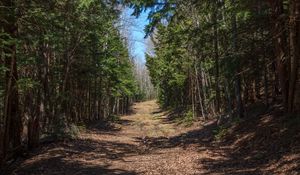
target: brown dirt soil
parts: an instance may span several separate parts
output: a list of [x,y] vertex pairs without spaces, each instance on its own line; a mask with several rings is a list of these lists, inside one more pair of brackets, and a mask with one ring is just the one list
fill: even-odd
[[[216,129],[216,122],[212,121],[204,123],[197,123],[188,128],[183,127],[170,120],[167,112],[161,111],[155,101],[149,101],[135,104],[133,114],[127,116],[123,116],[119,122],[108,130],[97,124],[93,125],[80,135],[79,139],[66,141],[43,146],[34,152],[28,159],[20,161],[15,165],[11,174],[22,175],[58,175],[62,174],[69,175],[133,175],[137,174],[154,175],[179,175],[200,174],[207,175],[214,174],[218,175],[233,174],[245,175],[266,174],[284,174],[289,175],[300,174],[299,134],[298,130],[294,131],[293,141],[287,142],[281,139],[291,133],[286,130],[280,130],[284,127],[279,126],[276,121],[281,119],[273,120],[274,116],[266,115],[256,119],[252,119],[251,122],[245,121],[238,125],[228,129],[228,133],[222,142],[218,142],[214,141],[213,131]],[[256,125],[261,132],[257,134],[257,129]],[[268,143],[274,144],[276,145],[268,145]]]

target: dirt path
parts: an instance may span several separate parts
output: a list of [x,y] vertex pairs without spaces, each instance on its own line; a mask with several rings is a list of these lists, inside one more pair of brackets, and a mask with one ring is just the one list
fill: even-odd
[[75,175],[84,174],[90,175],[119,174],[197,174],[199,167],[197,160],[200,154],[190,142],[188,146],[180,139],[187,136],[179,134],[186,132],[187,128],[182,128],[169,121],[153,100],[146,102],[135,104],[133,114],[122,117],[118,125],[113,129],[108,131],[100,129],[96,127],[88,129],[87,132],[81,134],[78,140],[69,141],[49,145],[39,150],[30,158],[20,163],[13,174],[71,174]]
[[[233,174],[237,175],[282,174],[293,174],[276,172],[279,168],[272,170],[267,169],[275,164],[271,162],[267,164],[264,159],[259,158],[258,153],[249,151],[249,155],[239,149],[249,147],[233,147],[233,143],[223,146],[214,142],[212,133],[216,126],[215,122],[209,122],[203,125],[197,124],[190,128],[186,128],[176,125],[169,117],[166,112],[160,110],[155,101],[147,101],[149,102],[138,103],[133,106],[133,114],[121,117],[119,123],[107,130],[97,124],[89,128],[85,132],[81,134],[79,139],[46,145],[34,153],[27,159],[19,162],[14,169],[12,174],[23,175],[113,175],[119,174],[128,175],[142,174],[149,175],[188,175],[192,174],[211,175],[222,175]],[[249,143],[245,134],[244,139]],[[296,169],[298,164],[294,162]],[[241,142],[239,139],[237,143]]]

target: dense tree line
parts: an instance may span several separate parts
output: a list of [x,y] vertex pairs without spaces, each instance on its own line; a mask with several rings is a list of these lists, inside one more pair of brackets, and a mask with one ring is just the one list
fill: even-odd
[[71,128],[73,124],[84,123],[97,120],[107,120],[118,114],[127,113],[137,91],[137,87],[134,77],[133,66],[124,40],[121,36],[117,26],[117,22],[120,14],[118,9],[107,1],[82,0],[68,1],[70,0],[30,1],[2,0],[0,4],[1,15],[0,20],[1,24],[0,35],[0,99],[0,159],[2,163],[26,148],[30,149],[37,146],[40,138],[46,135],[54,135],[59,138],[62,133]]
[[138,15],[147,8],[151,10],[149,17],[150,25],[145,29],[154,39],[156,47],[156,55],[148,55],[147,62],[153,84],[160,90],[159,99],[161,104],[166,107],[173,107],[192,111],[194,115],[199,115],[205,117],[223,113],[233,113],[241,117],[247,115],[246,106],[258,102],[268,105],[280,102],[286,111],[291,113],[300,111],[300,52],[300,2],[296,0],[273,0],[267,1],[255,0],[251,1],[243,0],[170,0],[166,1],[154,0],[142,0],[140,1],[125,1],[135,9],[134,15]]

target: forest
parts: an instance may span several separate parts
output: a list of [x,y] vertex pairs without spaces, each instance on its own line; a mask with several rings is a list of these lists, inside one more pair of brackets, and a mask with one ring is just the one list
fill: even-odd
[[[300,174],[299,126],[300,100],[300,0],[294,0],[102,0],[60,0],[41,1],[1,0],[0,5],[0,148],[0,167],[4,167],[3,172],[16,170],[14,174],[52,174],[34,168],[41,167],[41,163],[26,168],[25,164],[12,165],[16,163],[36,158],[43,152],[33,155],[32,151],[42,148],[51,150],[47,143],[62,144],[74,144],[74,150],[81,152],[89,145],[90,154],[99,155],[98,165],[109,159],[112,168],[96,167],[88,169],[84,162],[77,166],[79,174],[151,174],[150,164],[155,164],[155,160],[141,165],[134,163],[130,165],[116,159],[126,159],[125,155],[148,156],[145,152],[163,148],[169,164],[174,165],[174,169],[164,167],[153,174],[278,174]],[[202,138],[209,132],[215,138],[223,137],[235,125],[242,127],[252,122],[256,124],[244,128],[256,131],[260,130],[266,115],[276,121],[261,132],[269,134],[272,139],[268,144],[279,143],[270,153],[280,152],[282,158],[287,155],[297,157],[289,161],[278,159],[293,168],[279,172],[282,167],[238,173],[237,166],[221,164],[218,168],[222,167],[219,172],[213,166],[209,172],[184,170],[189,165],[179,165],[167,151],[181,144],[195,144],[189,137],[177,144],[176,134],[183,138],[193,131],[177,125],[163,122],[167,120],[189,122],[200,133],[195,140],[202,140],[197,144],[208,145]],[[132,17],[139,18],[143,13],[148,12],[148,22],[144,30],[145,36],[153,45],[153,50],[146,53],[146,64],[140,63],[131,55],[129,42],[122,30],[122,24],[127,22],[121,17],[122,12],[128,8],[133,10]],[[259,164],[257,158],[276,164],[268,153],[270,148],[265,145],[266,150],[251,156],[256,158],[253,164]],[[215,121],[214,129],[203,131],[196,126],[200,122],[207,123]],[[103,126],[111,132],[117,132],[108,136],[107,142],[102,142],[107,131],[103,131]],[[241,139],[244,131],[233,129],[232,135],[239,135]],[[49,158],[49,169],[58,167]],[[132,140],[138,138],[142,141],[138,147]],[[57,174],[73,174],[72,170],[66,170]],[[245,144],[260,144],[246,139]],[[263,135],[256,140],[263,140],[267,136]],[[93,131],[88,126],[97,126]],[[121,128],[114,131],[114,125]],[[146,168],[141,172],[138,167]],[[105,151],[106,156],[99,156]],[[158,113],[161,118],[156,120]],[[83,158],[79,153],[77,158]],[[185,149],[179,152],[185,153]]]
[[[62,1],[38,2],[32,1],[16,2],[8,0],[3,2],[1,21],[1,61],[1,108],[1,157],[7,157],[11,151],[18,152],[22,147],[22,142],[26,140],[28,148],[36,147],[43,133],[55,134],[58,138],[66,128],[70,128],[69,124],[99,120],[128,112],[129,105],[136,95],[138,90],[133,75],[133,66],[123,41],[116,26],[117,12],[103,2],[99,1]],[[26,138],[21,134],[25,132]],[[25,125],[26,131],[23,131]]]
[[[151,33],[154,29],[157,34],[154,40],[156,48],[155,55],[147,55],[147,65],[150,71],[153,83],[160,90],[159,99],[162,106],[189,109],[197,116],[207,117],[222,113],[235,113],[240,117],[247,115],[246,106],[253,103],[260,101],[267,105],[282,103],[286,111],[291,113],[299,111],[299,54],[299,1],[236,1],[216,1],[185,1],[180,3],[176,1],[164,4],[151,14],[151,23],[146,30]],[[144,6],[135,5],[137,14],[144,8],[156,5],[145,2]],[[161,22],[160,18],[166,21]]]

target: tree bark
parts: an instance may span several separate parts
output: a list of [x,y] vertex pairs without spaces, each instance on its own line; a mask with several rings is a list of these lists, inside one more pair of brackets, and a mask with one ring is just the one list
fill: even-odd
[[[239,117],[243,117],[244,115],[244,110],[241,92],[241,83],[240,66],[240,62],[239,58],[236,58],[237,64],[235,74],[235,81],[234,79],[235,91],[236,98],[237,112]],[[237,48],[237,26],[236,15],[234,12],[232,15],[232,41],[233,49],[234,53],[237,53],[238,49]],[[232,0],[232,5],[235,5],[235,0]]]
[[289,31],[290,37],[290,70],[289,74],[290,74],[289,78],[288,103],[288,112],[295,112],[299,110],[299,87],[300,82],[299,81],[299,75],[300,47],[300,1],[298,0],[290,0],[290,17],[289,21],[290,27],[290,33]]
[[215,82],[216,98],[216,110],[218,114],[220,111],[220,100],[221,102],[220,95],[220,90],[219,73],[219,47],[218,30],[218,10],[217,1],[214,1],[213,8],[213,13],[212,17],[213,25],[214,43],[214,52],[215,62],[216,72],[215,76],[216,76]]
[[287,44],[285,28],[285,20],[283,19],[284,15],[283,0],[276,0],[274,1],[270,1],[272,10],[272,18],[274,22],[274,29],[276,57],[276,72],[279,82],[279,86],[281,91],[282,97],[282,101],[285,108],[286,110],[288,106],[288,82],[287,63],[286,48],[285,48]]
[[[21,143],[22,122],[21,117],[19,113],[19,97],[17,85],[18,78],[17,67],[16,47],[16,43],[14,42],[8,44],[4,49],[4,54],[5,66],[7,69],[5,77],[5,85],[4,116],[4,126],[5,124],[3,143],[1,140],[1,144],[3,144],[2,149],[1,164],[7,158],[9,149],[11,149],[10,146],[11,144],[13,150],[19,150]],[[15,12],[15,1],[7,0],[2,3],[9,10],[4,14],[4,18],[8,22],[3,24],[3,31],[11,37],[8,39],[16,39],[17,35],[17,28]]]

